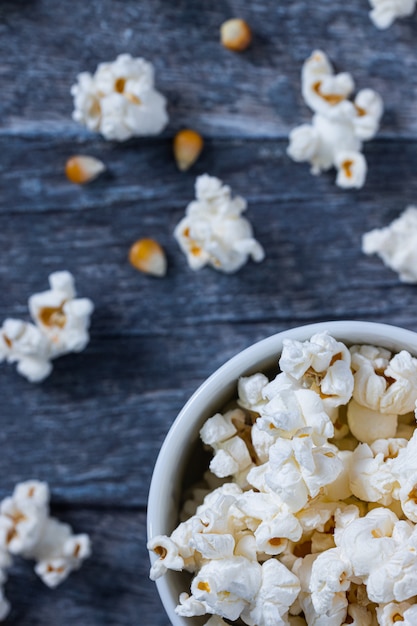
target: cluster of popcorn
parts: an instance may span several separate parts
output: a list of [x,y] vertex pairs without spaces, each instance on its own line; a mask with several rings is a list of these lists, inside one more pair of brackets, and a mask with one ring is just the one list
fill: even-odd
[[51,361],[57,357],[72,352],[80,352],[85,348],[89,340],[88,330],[90,323],[90,317],[93,311],[93,303],[88,298],[76,298],[76,294],[73,277],[68,271],[53,272],[49,277],[50,290],[32,295],[29,299],[29,310],[34,323],[27,322],[12,318],[6,319],[0,329],[0,363],[4,360],[10,363],[17,363],[17,371],[31,382],[39,382],[45,379],[51,372],[53,367]]
[[189,265],[193,270],[197,270],[207,265],[226,273],[232,273],[241,268],[247,261],[250,256],[256,263],[264,260],[264,251],[261,245],[254,239],[251,225],[241,214],[248,208],[245,199],[239,196],[232,198],[230,186],[225,185],[217,178],[205,174],[197,178],[195,186],[196,194],[196,200],[191,202],[186,209],[186,215],[175,228],[174,235],[180,247],[185,254]]
[[4,595],[2,586],[6,580],[6,570],[12,565],[12,556],[16,555],[36,561],[35,572],[49,588],[54,588],[66,579],[71,572],[79,568],[91,552],[89,536],[85,534],[74,535],[70,526],[60,522],[49,515],[49,495],[48,484],[34,480],[19,483],[15,488],[12,496],[4,499],[0,504],[0,621],[6,617],[10,609],[10,605]]
[[311,162],[311,173],[318,174],[333,167],[337,169],[336,184],[343,188],[361,188],[366,180],[367,164],[361,151],[363,141],[373,139],[378,129],[383,110],[383,102],[379,95],[371,89],[364,89],[358,92],[354,100],[348,100],[354,89],[354,82],[350,73],[335,73],[326,55],[321,51],[315,51],[305,62],[302,69],[302,93],[306,103],[314,113],[311,124],[303,124],[290,131],[288,154],[295,162]]
[[149,576],[155,580],[169,570],[192,572],[191,590],[181,593],[176,611],[179,616],[213,615],[205,626],[216,626],[240,619],[247,626],[303,625],[318,626],[368,625],[417,624],[417,433],[415,429],[417,392],[417,360],[404,350],[396,354],[377,346],[355,345],[350,348],[323,332],[306,341],[285,340],[279,364],[280,372],[271,382],[262,372],[239,379],[237,404],[207,420],[201,430],[201,439],[214,453],[203,487],[195,488],[192,499],[186,502],[179,525],[170,536],[156,536],[149,541],[148,548],[156,554]]
[[417,283],[417,208],[413,206],[409,206],[404,212],[387,227],[380,229],[375,229],[364,235],[362,241],[362,250],[367,254],[378,254],[386,265],[398,273],[401,281],[407,283]]
[[416,0],[369,0],[373,10],[370,12],[370,16],[374,24],[380,29],[385,29],[392,25],[392,24],[397,18],[401,18],[409,16],[414,12],[416,4]]
[[99,64],[94,75],[84,71],[78,75],[76,84],[72,87],[71,92],[74,98],[74,106],[73,119],[85,125],[89,130],[99,132],[108,140],[124,141],[132,137],[154,135],[160,133],[169,121],[166,109],[166,99],[154,88],[154,70],[152,64],[141,58],[134,58],[129,54],[121,54],[112,62]]

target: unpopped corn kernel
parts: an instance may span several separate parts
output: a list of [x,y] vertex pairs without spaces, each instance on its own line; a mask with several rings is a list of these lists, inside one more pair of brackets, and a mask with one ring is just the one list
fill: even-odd
[[204,143],[203,139],[199,133],[191,129],[183,129],[175,135],[173,143],[173,149],[175,158],[178,168],[182,171],[188,170],[197,160],[203,148]]
[[163,249],[158,242],[153,239],[145,238],[137,241],[132,245],[129,251],[129,260],[132,266],[140,271],[154,276],[161,277],[165,276],[167,269],[167,261],[165,253]]
[[84,184],[90,182],[98,177],[106,168],[103,162],[96,158],[89,156],[77,155],[72,157],[66,162],[65,171],[67,178],[72,182],[76,184]]
[[249,47],[252,40],[252,32],[247,22],[242,19],[236,18],[225,21],[220,28],[221,42],[223,46],[233,51],[242,51]]

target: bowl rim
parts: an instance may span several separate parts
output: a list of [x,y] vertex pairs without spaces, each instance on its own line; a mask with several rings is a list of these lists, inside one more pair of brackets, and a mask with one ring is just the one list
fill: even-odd
[[[180,411],[169,429],[161,447],[153,470],[148,497],[147,514],[147,532],[148,540],[157,535],[166,534],[161,526],[162,511],[166,508],[170,481],[167,477],[166,460],[172,456],[172,450],[180,450],[196,427],[196,419],[190,419],[194,413],[201,413],[201,409],[231,381],[237,382],[238,378],[258,363],[272,359],[275,353],[278,361],[284,339],[306,340],[317,333],[326,331],[338,340],[351,344],[358,343],[381,346],[396,352],[404,348],[417,355],[417,332],[386,323],[352,320],[339,320],[303,324],[271,335],[250,345],[230,358],[210,375],[194,392]],[[166,613],[174,626],[191,626],[190,618],[183,618],[177,615],[174,610],[178,603],[178,597],[174,597],[166,574],[155,581],[160,598]],[[155,562],[156,556],[150,552],[150,563]],[[211,615],[205,615],[206,621]]]

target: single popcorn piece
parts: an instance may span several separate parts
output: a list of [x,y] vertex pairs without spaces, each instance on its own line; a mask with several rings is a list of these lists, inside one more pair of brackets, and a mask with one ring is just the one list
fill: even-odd
[[346,73],[335,74],[327,57],[322,51],[316,50],[305,62],[302,69],[302,93],[306,103],[314,113],[311,124],[302,124],[290,132],[290,141],[287,152],[295,162],[311,162],[311,172],[316,175],[333,167],[337,169],[336,185],[343,188],[361,188],[365,182],[367,170],[366,160],[362,154],[362,142],[373,138],[378,130],[383,110],[382,100],[378,94],[370,89],[361,90],[353,101],[349,100],[354,88],[354,83],[350,74]]
[[417,622],[417,605],[406,602],[397,603],[393,602],[375,608],[376,610],[379,626],[392,626],[397,623],[403,626],[414,626]]
[[36,561],[35,571],[47,586],[53,588],[66,579],[70,572],[80,567],[82,563],[91,553],[90,539],[87,534],[73,535],[70,525],[64,524],[49,516],[49,489],[46,483],[35,480],[31,480],[16,485],[12,495],[4,499],[0,504],[0,620],[6,616],[9,610],[9,605],[2,592],[1,586],[5,579],[4,569],[11,565],[10,554],[19,555],[27,559],[32,559]]
[[113,63],[100,63],[94,75],[84,72],[78,75],[76,84],[72,86],[71,93],[74,98],[74,106],[73,119],[85,125],[89,130],[100,132],[107,140],[124,141],[132,137],[155,135],[160,133],[168,123],[168,116],[166,110],[166,99],[154,88],[154,70],[153,65],[142,58],[134,58],[129,54],[120,54]]
[[319,554],[313,563],[312,568],[309,588],[311,592],[311,598],[315,611],[320,615],[327,613],[331,608],[336,594],[347,591],[349,587],[353,573],[351,563],[344,558],[339,548],[331,548]]
[[349,427],[351,432],[358,441],[369,444],[380,438],[391,438],[395,436],[397,428],[398,420],[397,414],[383,413],[370,409],[359,404],[354,399],[349,403],[347,414]]
[[[414,411],[417,395],[417,359],[411,356],[407,351],[403,350],[391,357],[391,353],[386,350],[381,350],[373,346],[352,346],[350,350],[352,357],[352,368],[354,372],[354,384],[353,397],[357,405],[388,415],[401,415]],[[383,433],[380,437],[390,437],[395,436]]]
[[0,361],[5,360],[11,363],[16,362],[18,372],[27,378],[31,382],[42,382],[52,371],[52,359],[71,352],[80,352],[85,348],[89,340],[89,332],[90,318],[93,311],[93,303],[87,298],[76,298],[73,275],[66,271],[52,273],[49,277],[50,289],[44,292],[35,294],[29,298],[29,311],[36,325],[13,319],[6,319],[0,331]]
[[416,0],[369,0],[372,8],[372,10],[369,15],[376,27],[382,30],[389,28],[396,19],[406,17],[410,15],[414,12],[416,4]]
[[417,207],[409,206],[404,212],[387,227],[379,229],[375,229],[363,235],[362,242],[362,250],[366,255],[378,254],[386,266],[399,274],[400,281],[413,284],[417,282]]
[[19,320],[8,318],[4,322],[0,330],[0,362],[4,360],[10,363],[17,363],[17,371],[31,382],[40,382],[46,378],[52,371],[52,365],[50,361],[50,345],[46,336],[33,324]]
[[247,202],[241,197],[232,198],[230,187],[222,184],[219,179],[203,174],[196,179],[196,200],[190,203],[186,209],[186,215],[175,228],[174,235],[180,247],[185,254],[190,267],[195,271],[207,265],[226,273],[233,273],[240,269],[247,261],[250,256],[256,263],[264,260],[264,252],[262,246],[254,239],[251,224],[240,215],[246,210]]

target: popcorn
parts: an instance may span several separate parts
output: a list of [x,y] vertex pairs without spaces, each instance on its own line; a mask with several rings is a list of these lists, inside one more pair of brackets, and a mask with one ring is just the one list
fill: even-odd
[[417,606],[406,602],[398,603],[392,602],[376,608],[378,619],[378,623],[382,626],[391,626],[396,623],[401,622],[405,626],[414,626],[417,619]]
[[[388,351],[379,349],[372,346],[352,346],[351,350],[355,384],[352,398],[361,406],[386,414],[405,414],[414,410],[417,399],[417,360],[404,350],[392,357]],[[380,437],[387,437],[394,436],[384,434]]]
[[312,336],[310,340],[303,342],[285,339],[283,343],[283,348],[279,364],[282,371],[289,377],[301,382],[303,386],[319,393],[326,407],[336,407],[347,403],[351,397],[353,389],[353,378],[350,369],[351,359],[349,351],[344,344],[333,339],[326,331]]
[[374,24],[380,29],[386,29],[393,23],[395,19],[409,16],[414,12],[416,3],[415,0],[369,0],[373,10],[370,12],[370,16]]
[[300,590],[300,586],[298,578],[280,562],[274,559],[270,559],[262,564],[262,581],[254,602],[242,612],[242,619],[245,623],[260,626],[284,625],[289,623],[286,618],[289,608],[295,600]]
[[70,572],[80,567],[82,563],[91,553],[90,539],[87,534],[73,535],[71,527],[49,516],[49,489],[47,484],[36,480],[31,480],[16,485],[12,495],[4,499],[0,504],[0,620],[4,619],[9,612],[10,606],[3,593],[1,585],[6,581],[5,569],[11,566],[12,562],[10,554],[15,554],[36,561],[35,571],[47,586],[53,588],[66,579]]
[[[411,624],[416,619],[417,525],[417,431],[415,425],[417,410],[417,360],[404,350],[393,356],[389,350],[367,345],[348,347],[322,332],[305,342],[285,341],[280,361],[281,372],[271,381],[261,372],[239,379],[236,402],[228,403],[226,413],[216,413],[204,423],[199,434],[205,446],[211,446],[215,454],[210,464],[211,471],[230,480],[221,484],[210,472],[192,491],[193,500],[185,508],[191,512],[169,537],[156,537],[147,544],[160,555],[152,561],[151,579],[161,575],[168,569],[192,572],[191,593],[181,593],[176,611],[181,616],[213,615],[206,624],[215,626],[237,620],[249,626],[312,626],[373,626],[403,621]],[[342,80],[335,86],[341,93],[347,84]],[[398,436],[403,431],[410,439]]]
[[261,586],[262,578],[262,569],[260,565],[243,557],[234,557],[229,559],[213,560],[203,565],[200,571],[193,580],[191,586],[192,595],[205,606],[206,612],[216,614],[225,619],[236,620],[247,606],[255,601],[256,596]]
[[373,138],[378,129],[383,110],[383,104],[379,95],[371,89],[360,90],[354,101],[348,100],[354,89],[354,83],[350,74],[346,73],[335,74],[327,57],[322,51],[315,51],[305,62],[302,69],[302,92],[305,102],[315,113],[311,125],[303,124],[291,131],[289,146],[287,150],[290,157],[297,162],[309,161],[312,167],[311,172],[316,175],[334,166],[338,172],[335,184],[343,188],[361,188],[364,184],[367,171],[366,161],[361,152],[363,141]]
[[387,267],[398,273],[400,281],[407,283],[417,283],[417,255],[416,251],[417,247],[417,207],[409,206],[404,212],[387,227],[380,229],[375,229],[363,235],[362,242],[362,250],[366,255],[378,254]]
[[74,98],[74,106],[73,119],[87,126],[89,130],[99,132],[108,140],[124,141],[132,137],[154,135],[159,134],[168,123],[168,116],[166,112],[166,99],[154,88],[154,70],[153,65],[142,58],[134,58],[129,54],[120,54],[113,63],[100,63],[94,75],[84,72],[78,75],[76,84],[72,86],[71,93]]
[[256,262],[263,261],[264,253],[262,246],[254,239],[250,223],[240,215],[246,210],[246,201],[239,196],[232,199],[230,187],[223,185],[219,179],[205,175],[198,177],[196,181],[196,200],[190,203],[186,209],[186,215],[175,228],[174,235],[181,249],[186,255],[188,263],[193,270],[198,270],[208,264],[214,268],[227,273],[234,273],[243,266],[250,256]]
[[29,310],[36,325],[18,320],[12,319],[6,319],[0,331],[0,361],[5,360],[11,363],[17,362],[17,371],[24,376],[31,382],[39,382],[45,379],[52,371],[52,359],[71,352],[80,352],[85,348],[89,340],[88,330],[93,309],[93,303],[88,298],[76,298],[73,276],[67,271],[53,273],[49,276],[50,290],[33,295],[29,299]]
[[325,614],[330,611],[333,604],[335,595],[341,592],[347,591],[350,585],[350,579],[353,573],[349,560],[344,559],[340,549],[336,548],[331,548],[319,554],[313,562],[309,587],[311,592],[311,598],[314,609],[319,615]]

